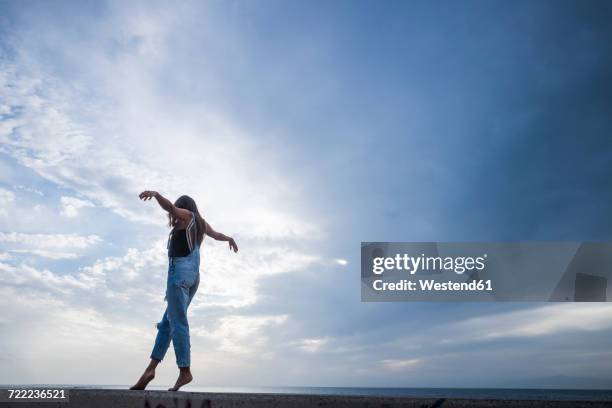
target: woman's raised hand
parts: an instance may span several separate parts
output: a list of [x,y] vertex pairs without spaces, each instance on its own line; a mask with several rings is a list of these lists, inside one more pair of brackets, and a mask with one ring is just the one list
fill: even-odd
[[139,198],[144,201],[150,200],[151,199],[157,196],[158,193],[156,191],[152,191],[146,190],[139,194]]
[[232,238],[230,238],[228,242],[229,244],[230,250],[233,250],[235,253],[238,252],[238,247],[234,239]]

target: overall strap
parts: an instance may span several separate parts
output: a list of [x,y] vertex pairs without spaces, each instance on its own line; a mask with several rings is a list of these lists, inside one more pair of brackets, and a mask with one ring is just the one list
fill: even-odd
[[195,216],[195,215],[192,211],[192,218],[186,228],[186,233],[189,250],[191,252],[197,245],[197,224]]
[[170,243],[174,229],[173,227],[170,232],[168,236],[167,244],[166,249],[169,249]]

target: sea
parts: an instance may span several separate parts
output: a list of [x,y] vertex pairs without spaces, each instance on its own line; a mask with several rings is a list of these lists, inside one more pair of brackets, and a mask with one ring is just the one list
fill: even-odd
[[[409,397],[422,398],[442,398],[515,400],[588,401],[612,401],[612,390],[550,389],[540,389],[530,388],[524,389],[502,388],[379,388],[357,387],[300,387],[296,386],[284,387],[209,387],[186,386],[184,392],[246,393],[297,394],[328,395],[371,396]],[[23,387],[83,388],[112,389],[128,389],[129,385],[44,385],[28,385]],[[148,390],[166,390],[166,387],[156,386],[148,386]],[[7,388],[6,384],[0,387]],[[18,387],[14,385],[10,387]]]

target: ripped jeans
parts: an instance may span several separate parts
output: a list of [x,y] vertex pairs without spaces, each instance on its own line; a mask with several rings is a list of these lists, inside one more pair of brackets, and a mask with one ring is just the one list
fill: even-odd
[[158,332],[156,338],[154,347],[150,357],[159,361],[163,360],[171,340],[173,344],[178,367],[190,367],[190,343],[189,326],[187,318],[187,309],[198,288],[200,280],[199,270],[200,258],[199,248],[196,246],[187,257],[170,257],[166,293],[167,307],[161,320],[157,325]]

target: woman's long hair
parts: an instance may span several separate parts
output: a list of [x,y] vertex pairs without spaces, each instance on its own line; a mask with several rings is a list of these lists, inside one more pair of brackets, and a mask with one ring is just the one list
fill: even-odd
[[[203,218],[200,214],[198,210],[197,206],[194,199],[187,195],[183,195],[178,198],[174,204],[176,207],[188,210],[194,213],[197,225],[197,232],[198,246],[202,243],[206,229],[206,224]],[[178,220],[169,213],[168,215],[169,221],[169,226],[172,227],[176,226]]]

